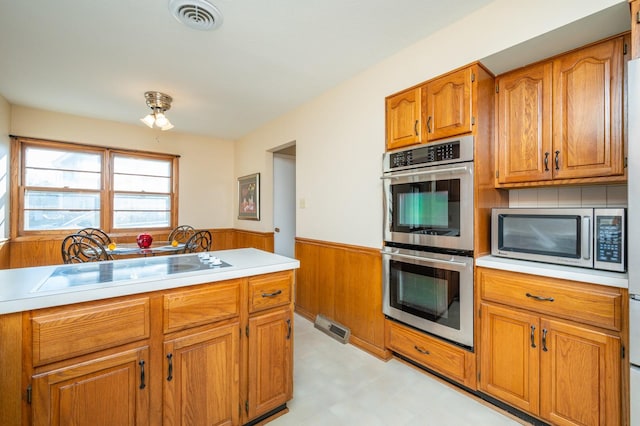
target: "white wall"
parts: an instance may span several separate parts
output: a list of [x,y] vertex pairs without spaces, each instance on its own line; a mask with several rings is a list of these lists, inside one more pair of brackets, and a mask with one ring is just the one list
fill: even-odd
[[0,95],[0,241],[9,238],[9,214],[10,210],[9,195],[10,187],[9,189],[10,143],[9,134],[11,109],[9,103]]
[[382,221],[381,156],[384,150],[384,97],[451,70],[488,56],[626,0],[541,0],[534,2],[522,0],[497,0],[477,12],[400,52],[319,97],[244,137],[238,143],[236,151],[236,177],[260,171],[263,177],[261,188],[262,210],[260,222],[236,221],[235,227],[269,232],[273,227],[272,208],[272,162],[268,150],[292,140],[296,140],[297,236],[302,237],[379,248],[382,242]]
[[[234,147],[233,142],[171,131],[165,132],[155,129],[150,129],[141,124],[137,126],[34,109],[13,105],[11,111],[10,135],[22,136],[119,148],[123,148],[180,155],[179,168],[179,224],[189,224],[197,228],[233,228],[233,218],[231,206],[233,202],[235,180],[233,167]],[[2,157],[2,116],[2,105],[0,102],[0,161]]]

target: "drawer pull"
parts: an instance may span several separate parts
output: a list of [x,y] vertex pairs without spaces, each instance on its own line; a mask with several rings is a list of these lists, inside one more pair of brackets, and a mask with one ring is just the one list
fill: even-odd
[[535,328],[537,328],[533,325],[531,325],[530,339],[531,343],[531,348],[536,348],[535,341]]
[[420,353],[426,355],[430,355],[430,353],[429,351],[417,346],[418,345],[414,345],[414,349]]
[[146,386],[145,381],[145,370],[144,365],[145,367],[145,362],[146,361],[142,360],[140,362],[139,360],[140,372],[140,382],[139,389],[145,389]]
[[526,293],[526,297],[531,298],[535,300],[542,301],[546,301],[553,302],[554,300],[554,298],[550,297],[545,297],[529,294],[531,293]]
[[547,347],[547,343],[546,339],[547,335],[547,329],[543,329],[542,338],[542,350],[546,352],[548,351]]
[[281,294],[282,294],[282,290],[278,290],[272,293],[262,293],[261,297],[266,298],[275,297]]
[[173,364],[172,355],[171,353],[166,356],[168,360],[168,375],[166,380],[168,381],[172,381],[173,375],[172,377],[173,369]]

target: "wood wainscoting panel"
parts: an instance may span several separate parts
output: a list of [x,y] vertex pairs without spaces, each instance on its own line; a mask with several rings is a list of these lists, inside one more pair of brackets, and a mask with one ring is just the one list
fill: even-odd
[[274,237],[273,232],[259,232],[235,229],[235,248],[255,248],[270,252],[274,252]]
[[56,239],[27,239],[16,241],[11,241],[10,246],[10,268],[16,268],[40,266],[54,265],[63,263],[61,251],[62,238]]
[[[0,242],[0,269],[55,265],[62,264],[61,245],[63,237],[21,237],[17,239]],[[212,234],[212,250],[221,250],[251,247],[266,251],[273,252],[273,232],[264,233],[234,229],[208,229]],[[132,234],[118,234],[113,237],[115,242],[135,242],[137,232]],[[152,234],[156,240],[164,240],[168,239],[168,233],[164,232]]]
[[7,240],[3,240],[5,241],[0,241],[0,269],[6,269],[10,268],[10,242]]
[[378,357],[385,359],[390,358],[390,353],[384,349],[384,316],[382,312],[382,287],[381,258],[379,250],[368,248],[321,241],[296,238],[296,257],[302,266],[296,272],[296,293],[295,300],[296,312],[314,322],[316,314],[322,314],[348,327],[351,332],[350,343]]

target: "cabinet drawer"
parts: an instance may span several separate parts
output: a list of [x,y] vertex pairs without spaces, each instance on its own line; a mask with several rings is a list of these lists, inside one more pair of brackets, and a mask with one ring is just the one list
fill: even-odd
[[190,290],[182,290],[170,293],[164,295],[164,312],[163,316],[164,328],[164,333],[176,331],[195,326],[202,325],[235,317],[239,315],[240,285],[243,280],[234,280],[219,284],[213,283]]
[[480,285],[481,299],[496,302],[534,311],[540,313],[552,315],[584,323],[619,331],[621,327],[622,306],[623,298],[621,289],[533,275],[498,270],[478,268],[478,280]]
[[33,359],[34,366],[42,365],[51,362],[85,354],[139,340],[148,338],[150,333],[149,310],[149,299],[145,297],[126,301],[118,302],[82,305],[74,308],[54,308],[35,311],[31,320],[32,329]]
[[254,312],[290,303],[291,299],[292,276],[291,272],[280,273],[272,274],[250,278],[249,283],[249,308],[250,312]]
[[474,354],[403,326],[392,321],[386,320],[386,347],[453,380],[457,381],[471,388],[475,388],[475,375],[474,371],[475,359]]

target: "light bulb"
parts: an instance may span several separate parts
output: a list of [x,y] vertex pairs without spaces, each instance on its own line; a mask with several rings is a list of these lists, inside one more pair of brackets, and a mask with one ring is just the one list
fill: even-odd
[[155,120],[154,116],[150,114],[148,114],[148,115],[141,119],[141,121],[149,127],[152,128]]
[[161,127],[161,130],[164,131],[172,129],[174,127],[167,119],[167,124]]
[[167,125],[168,121],[168,120],[162,112],[156,114],[155,123],[156,126],[159,127],[163,127]]

